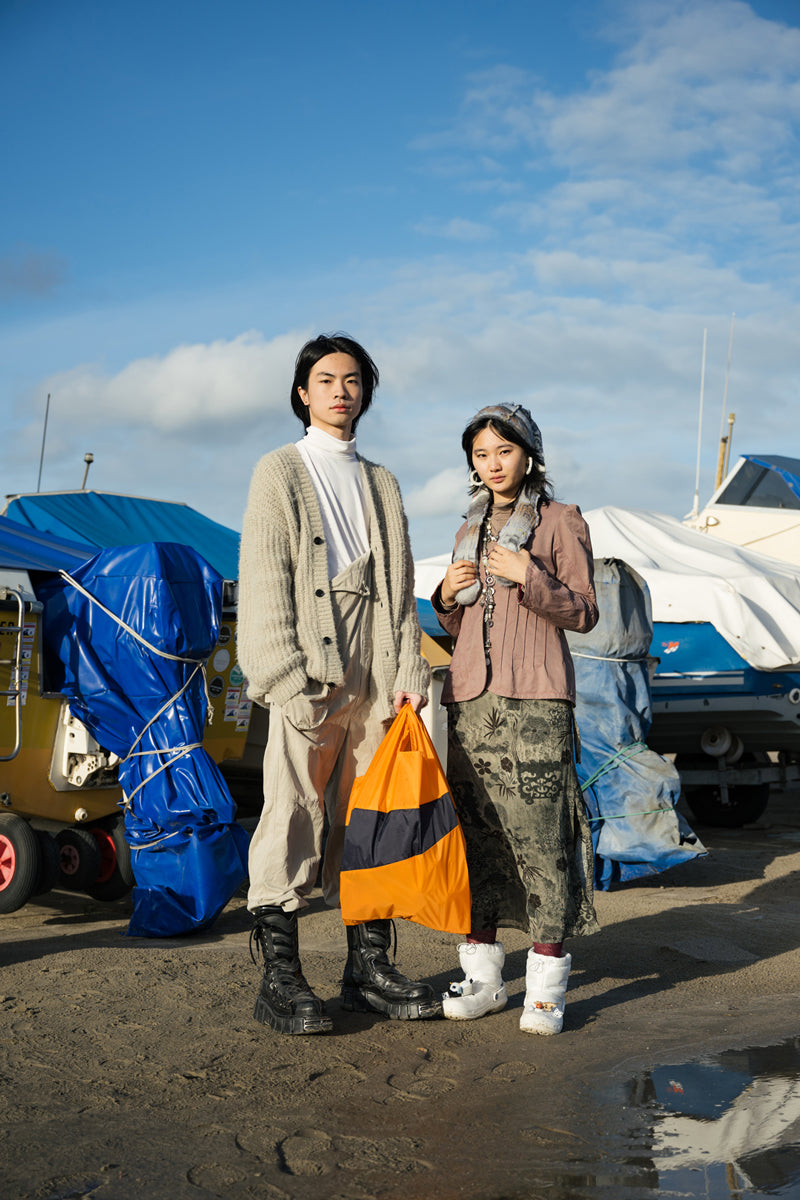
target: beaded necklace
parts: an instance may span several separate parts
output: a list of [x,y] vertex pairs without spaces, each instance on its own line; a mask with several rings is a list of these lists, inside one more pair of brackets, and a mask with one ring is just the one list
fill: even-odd
[[479,601],[483,608],[484,646],[488,661],[491,639],[490,631],[493,626],[493,614],[495,606],[495,595],[496,579],[489,569],[488,560],[492,544],[498,540],[499,535],[512,513],[516,502],[516,498],[510,504],[502,505],[493,504],[488,507],[483,523],[481,556],[484,568],[484,578]]

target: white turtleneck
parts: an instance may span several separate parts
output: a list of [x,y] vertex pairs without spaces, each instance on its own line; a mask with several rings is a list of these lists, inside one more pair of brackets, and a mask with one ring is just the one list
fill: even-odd
[[369,550],[369,538],[361,469],[356,454],[356,438],[346,441],[335,438],[314,426],[309,426],[303,439],[296,444],[313,483],[320,506],[326,538],[329,576],[332,580],[350,564]]

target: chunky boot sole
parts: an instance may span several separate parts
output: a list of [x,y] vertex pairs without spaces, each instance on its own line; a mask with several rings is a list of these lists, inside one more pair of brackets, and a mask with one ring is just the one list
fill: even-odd
[[254,1011],[254,1016],[257,1021],[268,1026],[279,1033],[293,1035],[307,1035],[332,1032],[333,1024],[331,1018],[323,1014],[312,1016],[305,1015],[285,1016],[275,1013],[264,998],[259,995],[256,1000]]
[[368,988],[344,987],[341,993],[341,1006],[345,1011],[364,1012],[377,1012],[396,1020],[421,1020],[432,1019],[442,1016],[442,1003],[435,998],[404,1002],[389,1002],[378,992]]

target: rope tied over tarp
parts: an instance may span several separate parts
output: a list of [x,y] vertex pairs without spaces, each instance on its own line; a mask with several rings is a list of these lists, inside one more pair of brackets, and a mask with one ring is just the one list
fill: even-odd
[[[581,786],[581,791],[584,792],[595,783],[598,779],[607,774],[627,760],[650,749],[644,742],[638,741],[620,749],[602,763],[595,771]],[[632,813],[628,812],[610,816],[599,815],[593,816],[587,814],[588,822],[602,822],[616,820],[625,820],[633,817],[663,813],[673,814],[672,806],[661,806],[656,808]]]
[[202,675],[204,690],[207,702],[207,720],[210,725],[213,720],[213,709],[209,692],[205,662],[201,659],[172,654],[153,645],[85,588],[66,571],[60,570],[59,575],[69,584],[150,652],[171,661],[196,665],[182,687],[168,699],[140,731],[126,756],[120,760],[120,765],[128,762],[133,757],[152,755],[167,756],[157,769],[144,778],[129,795],[123,791],[122,808],[130,808],[134,797],[144,785],[157,777],[163,770],[194,750],[202,747],[202,741],[161,749],[138,751],[134,750],[147,732],[185,693],[199,671]]

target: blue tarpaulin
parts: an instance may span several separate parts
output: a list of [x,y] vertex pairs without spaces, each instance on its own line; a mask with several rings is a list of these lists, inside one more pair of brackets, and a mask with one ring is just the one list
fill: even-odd
[[124,795],[126,839],[131,847],[135,885],[129,935],[170,936],[189,932],[211,924],[246,876],[247,834],[234,822],[235,807],[223,777],[202,746],[207,703],[202,665],[215,647],[219,629],[222,577],[191,547],[166,542],[107,549],[71,571],[39,586],[39,594],[44,603],[44,642],[63,670],[57,686],[69,699],[71,709],[103,747],[120,757],[119,778]]
[[22,525],[63,538],[75,539],[97,549],[157,542],[181,543],[192,547],[226,579],[235,580],[238,576],[239,533],[211,520],[186,504],[89,490],[71,492],[29,494],[12,497],[6,508],[7,516]]
[[600,619],[592,633],[567,635],[575,666],[577,697],[575,714],[580,736],[582,758],[577,770],[592,826],[595,857],[595,887],[606,891],[612,884],[656,873],[706,851],[675,807],[680,794],[680,776],[671,762],[648,748],[645,741],[652,719],[648,666],[652,627],[649,593],[644,580],[625,563],[615,559],[595,559],[595,577]]

